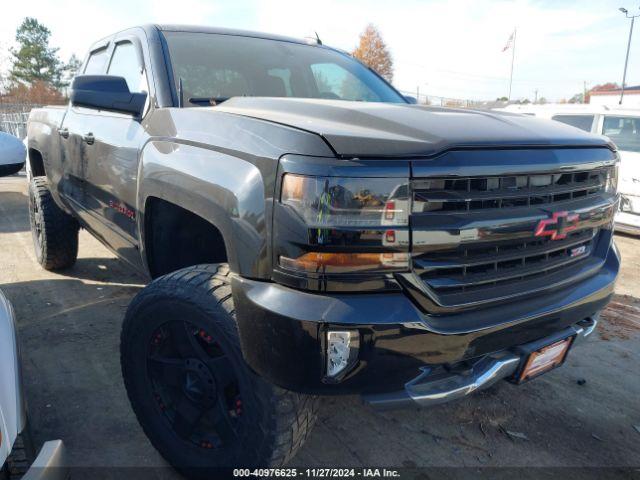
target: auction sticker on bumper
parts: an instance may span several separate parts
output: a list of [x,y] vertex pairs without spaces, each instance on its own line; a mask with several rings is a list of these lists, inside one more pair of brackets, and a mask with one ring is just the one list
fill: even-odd
[[523,369],[519,380],[520,382],[528,380],[548,371],[562,364],[566,357],[569,348],[574,337],[569,338],[556,342],[541,349],[535,352],[531,353]]

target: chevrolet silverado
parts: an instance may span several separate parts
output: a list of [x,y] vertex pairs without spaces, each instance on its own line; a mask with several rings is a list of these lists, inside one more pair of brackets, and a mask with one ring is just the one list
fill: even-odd
[[503,379],[522,384],[559,366],[596,327],[599,313],[611,298],[620,260],[611,236],[616,209],[618,152],[609,140],[562,124],[518,115],[415,105],[375,72],[343,52],[312,41],[218,28],[150,25],[123,31],[94,43],[73,83],[68,107],[33,109],[28,124],[31,223],[37,260],[46,270],[72,267],[78,254],[78,229],[85,228],[125,262],[153,280],[133,299],[124,319],[121,341],[122,374],[134,412],[151,442],[170,463],[189,475],[206,477],[214,468],[284,465],[302,445],[315,420],[319,396],[358,393],[371,407],[426,406],[460,398]]

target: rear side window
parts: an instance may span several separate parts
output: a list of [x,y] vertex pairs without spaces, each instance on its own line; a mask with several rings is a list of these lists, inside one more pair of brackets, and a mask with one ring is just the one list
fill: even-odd
[[147,89],[142,67],[139,62],[135,47],[131,42],[117,44],[108,70],[109,75],[124,77],[131,92],[140,92]]
[[636,152],[640,152],[640,117],[605,116],[602,133],[610,138],[617,146],[620,150]]
[[103,48],[103,49],[95,51],[91,54],[88,60],[85,69],[83,73],[89,75],[104,74],[107,60],[108,59],[107,52],[107,48]]
[[573,126],[587,132],[591,132],[592,124],[593,126],[594,115],[555,115],[551,118],[553,120]]

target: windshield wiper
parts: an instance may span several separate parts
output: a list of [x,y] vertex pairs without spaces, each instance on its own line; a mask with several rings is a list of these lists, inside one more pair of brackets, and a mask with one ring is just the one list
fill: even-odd
[[224,102],[231,97],[223,97],[217,96],[219,97],[191,97],[187,100],[193,104],[209,106],[214,106]]

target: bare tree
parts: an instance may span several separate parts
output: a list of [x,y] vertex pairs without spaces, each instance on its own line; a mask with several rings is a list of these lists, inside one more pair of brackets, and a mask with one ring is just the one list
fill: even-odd
[[393,61],[390,52],[379,31],[373,24],[369,24],[365,29],[360,36],[359,45],[351,54],[356,58],[374,70],[388,81],[391,82],[393,78]]

